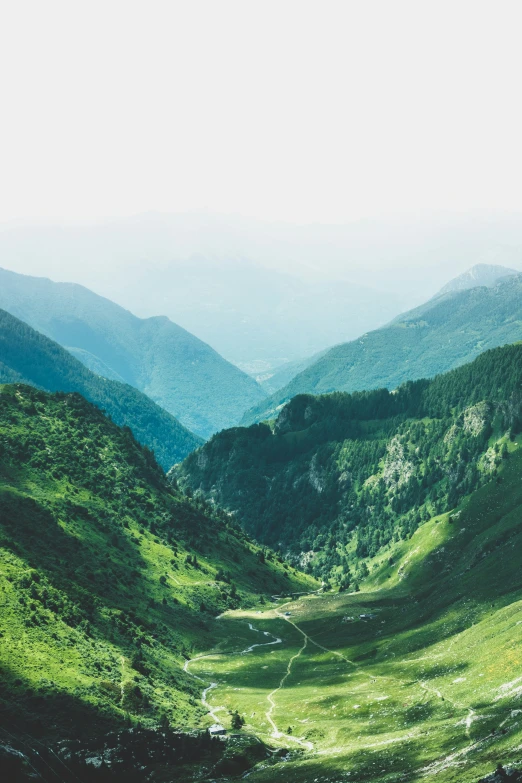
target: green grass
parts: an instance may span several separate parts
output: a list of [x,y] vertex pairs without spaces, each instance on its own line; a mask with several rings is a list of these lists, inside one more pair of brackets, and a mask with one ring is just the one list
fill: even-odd
[[[369,573],[359,593],[312,594],[318,585],[248,539],[228,516],[203,501],[187,498],[167,482],[148,452],[78,395],[50,395],[21,385],[0,388],[0,587],[2,620],[0,641],[1,727],[51,741],[132,725],[156,726],[162,721],[181,728],[204,728],[217,720],[230,730],[236,710],[246,722],[240,733],[258,737],[280,753],[260,761],[248,779],[258,783],[413,781],[433,778],[444,783],[474,783],[498,763],[522,763],[522,468],[521,439],[513,441],[495,479],[465,498],[458,508],[429,520],[405,540],[390,543],[368,561]],[[271,595],[309,593],[275,601]],[[202,691],[216,682],[202,703]],[[227,571],[227,582],[216,578]]]
[[38,737],[59,738],[89,734],[125,725],[157,726],[160,721],[179,727],[194,725],[204,716],[197,681],[183,670],[185,660],[211,644],[213,618],[224,610],[248,605],[281,590],[307,590],[317,584],[309,577],[299,574],[266,550],[263,562],[260,549],[224,514],[186,497],[169,485],[148,451],[78,395],[52,395],[24,386],[0,386],[0,569],[1,623],[0,640],[1,726]]
[[[246,720],[245,728],[275,747],[284,746],[291,752],[289,761],[263,762],[248,779],[258,783],[321,781],[387,781],[435,779],[447,783],[471,783],[495,768],[497,762],[522,764],[522,481],[522,457],[515,443],[499,480],[473,493],[452,516],[442,515],[421,526],[408,541],[392,545],[370,563],[370,574],[360,593],[314,595],[291,601],[277,611],[292,613],[288,618],[277,616],[275,608],[229,612],[215,624],[219,653],[193,663],[191,671],[219,685],[209,695],[210,704],[227,708],[220,713],[226,723],[228,711],[238,710]],[[248,630],[248,622],[283,639],[283,644],[258,648],[242,656],[229,654],[257,641],[258,634]],[[281,733],[291,728],[293,734],[276,738],[267,718],[270,692],[277,688],[293,656],[290,674],[274,697],[272,717]],[[376,615],[366,622],[358,618],[363,612]],[[310,637],[302,653],[303,633]]]

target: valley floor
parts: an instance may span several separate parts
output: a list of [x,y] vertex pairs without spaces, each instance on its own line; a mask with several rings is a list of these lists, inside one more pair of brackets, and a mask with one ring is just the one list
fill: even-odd
[[287,754],[273,753],[273,763],[262,762],[248,775],[252,783],[287,783],[356,781],[361,783],[432,780],[442,783],[474,783],[501,763],[522,767],[522,573],[520,568],[522,487],[520,480],[522,458],[518,455],[504,472],[504,480],[478,491],[453,516],[444,515],[423,524],[409,540],[398,542],[370,564],[371,574],[362,593],[316,594],[272,601],[272,606],[226,613],[215,621],[216,648],[186,665],[189,672],[201,679],[206,709],[211,711],[206,723],[218,721],[230,729],[230,714],[237,710],[245,720],[244,731],[258,736],[274,749],[287,748]]
[[[522,692],[522,656],[517,649],[522,640],[522,602],[509,606],[460,632],[444,635],[441,641],[432,643],[428,635],[436,630],[427,626],[418,632],[389,633],[389,626],[408,625],[408,614],[416,609],[408,594],[375,593],[340,595],[315,595],[279,604],[267,611],[227,613],[218,620],[220,642],[217,650],[193,660],[187,669],[206,683],[202,701],[209,712],[209,722],[228,724],[230,711],[238,710],[246,719],[245,731],[255,734],[273,748],[285,747],[290,752],[272,764],[262,763],[248,776],[253,783],[312,781],[388,781],[433,779],[445,783],[473,781],[494,769],[498,761],[513,763],[522,759],[522,709],[516,709],[512,701]],[[493,633],[499,654],[488,658],[484,645]],[[369,614],[373,617],[361,620],[360,614]]]

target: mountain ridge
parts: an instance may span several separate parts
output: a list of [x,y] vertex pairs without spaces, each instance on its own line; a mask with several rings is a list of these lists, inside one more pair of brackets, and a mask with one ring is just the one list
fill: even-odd
[[66,348],[76,352],[77,358],[100,369],[107,365],[116,377],[139,389],[195,433],[204,437],[236,422],[249,403],[262,399],[266,395],[255,381],[224,359],[209,346],[162,315],[143,320],[113,302],[75,283],[56,283],[46,278],[35,278],[0,269],[0,306]]
[[465,290],[469,288],[485,286],[489,287],[496,284],[499,280],[505,277],[520,274],[520,271],[507,267],[499,265],[479,263],[475,265],[443,286],[435,296],[439,296],[448,293],[456,291]]
[[[6,728],[39,741],[84,740],[110,730],[196,725],[207,716],[200,699],[201,684],[187,672],[186,661],[213,640],[212,620],[226,609],[256,603],[260,594],[316,587],[314,582],[250,540],[226,513],[184,495],[167,480],[151,453],[79,394],[53,394],[20,384],[0,385],[0,581],[2,588],[2,643],[0,647],[0,732]],[[243,636],[253,635],[245,625]]]
[[359,391],[382,387],[395,388],[405,381],[423,377],[432,377],[471,360],[485,350],[522,339],[522,274],[504,277],[491,287],[479,287],[448,293],[437,297],[398,317],[385,327],[363,335],[358,340],[335,346],[291,380],[289,384],[244,414],[241,425],[247,425],[274,417],[285,403],[298,393],[322,394],[337,391]]

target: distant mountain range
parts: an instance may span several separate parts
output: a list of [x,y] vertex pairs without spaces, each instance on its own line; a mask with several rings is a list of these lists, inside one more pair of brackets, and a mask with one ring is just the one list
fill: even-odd
[[430,298],[446,281],[478,262],[522,269],[522,221],[518,215],[500,214],[437,215],[429,218],[360,220],[346,225],[298,225],[261,221],[238,216],[197,212],[178,214],[150,213],[83,226],[0,226],[0,266],[21,272],[81,283],[142,317],[165,315],[216,349],[224,357],[254,375],[276,369],[282,362],[300,359],[385,325],[390,319]]
[[326,353],[328,349],[325,350],[306,358],[296,360],[282,364],[273,371],[258,375],[256,379],[265,391],[269,394],[271,394],[286,386],[295,376],[302,372]]
[[484,264],[477,264],[462,274],[451,280],[439,291],[437,296],[483,286],[490,287],[494,285],[502,278],[518,274],[517,270],[498,265]]
[[7,311],[66,348],[91,370],[108,378],[130,384],[143,392],[192,431],[204,438],[221,429],[235,424],[246,409],[263,399],[265,394],[256,381],[224,359],[212,348],[165,317],[141,319],[114,303],[79,285],[67,283],[55,283],[48,279],[31,277],[0,269],[0,306]]
[[276,416],[282,405],[299,393],[320,394],[336,391],[350,392],[384,387],[394,389],[406,380],[433,376],[470,361],[486,349],[522,340],[522,275],[500,267],[476,267],[463,277],[452,282],[438,295],[424,304],[398,317],[385,327],[363,335],[356,340],[333,347],[298,374],[285,386],[247,412],[240,423],[246,425]]
[[166,471],[204,442],[184,427],[170,414],[157,405],[146,395],[130,385],[100,377],[88,369],[65,349],[4,310],[0,310],[0,384],[15,383],[25,383],[48,391],[77,392],[106,412],[117,425],[130,427],[137,441],[153,450],[159,463]]

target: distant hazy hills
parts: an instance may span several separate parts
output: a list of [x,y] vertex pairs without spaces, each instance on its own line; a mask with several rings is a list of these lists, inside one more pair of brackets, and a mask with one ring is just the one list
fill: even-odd
[[[228,260],[220,264],[197,258],[184,263],[163,269],[150,270],[141,287],[135,286],[130,308],[135,312],[149,314],[159,307],[176,321],[214,347],[224,356],[251,374],[256,375],[257,366],[265,364],[268,370],[283,360],[294,360],[311,355],[341,341],[352,339],[362,332],[383,325],[411,303],[402,295],[343,280],[314,279],[306,280],[280,270],[268,269],[245,260]],[[130,299],[131,291],[125,295]]]
[[158,406],[143,393],[129,385],[99,377],[89,370],[60,346],[5,311],[0,309],[0,384],[11,383],[25,383],[48,391],[77,392],[106,412],[116,424],[129,426],[137,440],[154,451],[158,461],[165,470],[185,457],[203,441],[183,427],[173,416]]
[[305,358],[292,361],[283,364],[272,372],[257,377],[258,381],[267,394],[271,394],[286,386],[295,376],[302,372],[309,366],[317,361],[320,357],[326,353],[328,349],[326,350]]
[[35,278],[0,269],[0,306],[66,348],[91,370],[113,380],[120,380],[142,391],[191,430],[203,437],[236,423],[246,409],[263,399],[265,393],[255,381],[223,358],[209,346],[165,317],[141,319],[112,302],[79,285],[53,282],[45,278]]
[[275,368],[284,361],[300,359],[385,325],[390,319],[428,299],[450,279],[477,262],[522,268],[522,220],[519,215],[499,214],[436,215],[428,217],[361,220],[345,225],[295,225],[250,219],[242,216],[194,212],[179,214],[149,213],[82,226],[0,226],[0,266],[29,274],[79,282],[142,317],[165,315],[216,349],[223,357],[256,374]]
[[501,278],[518,274],[517,270],[498,265],[486,264],[476,264],[470,269],[450,281],[439,291],[438,295],[465,290],[476,287],[484,286],[489,287],[496,284]]
[[[243,417],[242,424],[248,424],[274,417],[282,404],[300,393],[320,394],[335,391],[356,391],[384,387],[392,389],[409,379],[434,376],[471,360],[486,349],[522,340],[522,275],[498,267],[498,282],[494,283],[492,268],[473,269],[464,279],[454,281],[445,288],[446,292],[397,318],[386,327],[366,334],[354,341],[335,346],[296,376],[284,387],[256,406]],[[468,287],[476,277],[488,281],[479,287]]]

